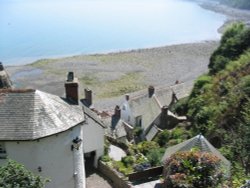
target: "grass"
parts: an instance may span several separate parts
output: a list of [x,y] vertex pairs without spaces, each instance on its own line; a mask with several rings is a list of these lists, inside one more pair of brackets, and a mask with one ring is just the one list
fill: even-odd
[[98,83],[98,81],[96,77],[92,74],[89,74],[85,75],[83,77],[79,78],[80,83],[84,83],[82,84],[90,86],[93,85],[97,85]]
[[56,60],[50,59],[40,59],[42,60],[38,60],[30,64],[30,66],[32,66],[38,68],[44,67],[50,63],[51,63]]
[[107,83],[101,83],[100,86],[102,91],[98,93],[97,97],[100,98],[107,98],[119,96],[124,95],[124,94],[134,92],[142,89],[146,87],[145,86],[142,81],[143,81],[143,77],[138,73],[129,73],[123,76],[118,79],[106,82]]

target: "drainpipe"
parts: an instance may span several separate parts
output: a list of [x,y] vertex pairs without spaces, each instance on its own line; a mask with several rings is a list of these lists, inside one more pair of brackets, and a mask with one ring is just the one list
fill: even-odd
[[74,142],[75,138],[73,141],[73,144],[71,148],[73,155],[73,168],[74,170],[73,175],[75,184],[75,188],[86,188],[86,178],[85,171],[84,158],[83,147],[83,143],[80,144],[79,147],[75,147],[74,144],[75,144]]

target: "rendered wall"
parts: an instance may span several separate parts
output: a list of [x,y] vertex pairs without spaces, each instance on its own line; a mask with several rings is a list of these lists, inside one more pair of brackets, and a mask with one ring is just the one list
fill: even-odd
[[[82,147],[78,150],[71,151],[72,140],[77,136],[82,139],[82,125],[79,125],[68,131],[55,135],[48,137],[35,141],[6,142],[5,143],[8,158],[12,159],[24,165],[28,169],[41,176],[49,178],[52,181],[46,185],[47,188],[79,188],[85,187],[85,178]],[[38,171],[38,167],[41,167],[41,172]],[[4,161],[0,160],[0,163]],[[77,174],[74,177],[74,173]]]
[[88,153],[94,151],[96,151],[95,163],[95,167],[97,167],[98,163],[97,162],[100,156],[102,156],[104,151],[104,128],[102,127],[98,124],[92,119],[87,116],[86,115],[86,120],[87,124],[84,124],[83,129],[83,147],[84,153]]

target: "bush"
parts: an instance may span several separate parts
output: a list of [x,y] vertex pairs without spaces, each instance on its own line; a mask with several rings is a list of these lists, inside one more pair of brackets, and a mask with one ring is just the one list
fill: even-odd
[[227,64],[232,60],[237,60],[240,55],[250,47],[250,29],[246,27],[241,23],[236,23],[231,25],[226,31],[223,36],[221,40],[221,43],[217,50],[213,53],[210,59],[209,68],[209,73],[211,74],[215,74],[224,69],[226,65]]
[[0,187],[5,188],[43,188],[48,180],[36,175],[24,168],[24,166],[14,161],[10,160],[8,160],[8,163],[4,166],[0,166]]
[[147,155],[147,153],[151,150],[160,148],[159,147],[158,143],[155,142],[155,141],[144,141],[138,144],[138,149],[142,154]]
[[104,155],[101,157],[101,161],[106,162],[112,161],[111,160],[111,159],[108,155]]
[[166,160],[164,168],[164,187],[169,188],[214,188],[223,183],[223,173],[222,169],[220,165],[220,159],[213,155],[213,154],[196,151],[192,151],[190,152],[180,152],[173,154],[170,158]]
[[166,145],[166,144],[169,140],[171,136],[170,132],[167,130],[163,130],[162,132],[157,135],[154,141],[158,143],[160,147],[162,147]]
[[126,167],[132,166],[135,160],[134,157],[130,156],[125,156],[127,157],[123,157],[122,160],[121,160]]
[[180,116],[183,116],[187,114],[187,109],[188,111],[187,107],[188,97],[184,97],[186,98],[183,98],[178,101],[176,102],[178,103],[173,104],[173,105],[170,110],[175,113],[176,113]]
[[153,166],[157,166],[161,165],[161,160],[164,154],[165,150],[166,149],[161,148],[163,149],[154,149],[148,152],[147,156],[146,156],[152,167]]
[[119,161],[115,161],[114,164],[114,168],[118,169],[117,170],[125,175],[127,175],[133,172],[133,170],[132,166],[126,167],[123,162]]

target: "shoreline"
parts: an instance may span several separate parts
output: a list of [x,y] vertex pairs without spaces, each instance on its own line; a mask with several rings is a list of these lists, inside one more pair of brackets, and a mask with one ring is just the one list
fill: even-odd
[[[74,71],[79,80],[80,92],[80,96],[83,97],[83,89],[87,87],[93,90],[94,103],[95,107],[102,108],[108,108],[120,103],[124,94],[139,91],[145,89],[148,85],[161,86],[169,86],[174,84],[176,80],[182,83],[191,83],[199,76],[208,71],[207,67],[211,53],[219,46],[219,41],[203,41],[192,43],[177,44],[158,47],[128,50],[115,52],[101,53],[96,53],[85,55],[77,55],[59,58],[41,59],[30,64],[20,65],[13,65],[5,66],[11,77],[16,87],[37,89],[57,95],[64,96],[64,82],[68,71]],[[230,17],[229,13],[223,14],[227,16],[227,20],[224,24],[224,26],[233,21],[244,19],[247,23],[250,19],[250,11],[238,10],[236,15],[235,11]],[[212,11],[221,13],[223,11],[232,12],[230,7],[222,5],[216,8],[214,3],[207,2],[206,0],[196,1],[202,4],[199,5]]]
[[181,83],[191,82],[199,76],[207,71],[207,67],[211,53],[218,47],[218,41],[202,41],[204,42],[174,45],[155,48],[133,50],[117,53],[99,54],[69,57],[65,58],[57,59],[41,60],[35,63],[23,66],[16,66],[6,67],[7,72],[9,73],[15,85],[22,88],[33,88],[61,96],[64,96],[64,82],[68,71],[74,71],[79,80],[80,96],[83,97],[84,89],[86,87],[93,90],[94,106],[100,108],[107,108],[112,107],[116,104],[119,104],[124,94],[142,90],[148,87],[148,85],[161,86],[172,86],[177,80]]
[[[206,10],[221,14],[226,16],[226,20],[221,27],[218,28],[218,33],[222,34],[226,27],[232,23],[240,21],[244,22],[245,24],[250,26],[250,10],[246,10],[229,7],[229,6],[221,4],[220,3],[206,0],[187,0],[189,1],[197,3],[199,6]],[[199,43],[204,41],[194,41],[192,42],[174,43],[161,46],[157,46],[141,48],[131,49],[118,50],[102,52],[84,53],[80,54],[76,53],[70,54],[61,55],[57,55],[42,57],[35,57],[21,58],[21,62],[20,60],[18,64],[16,60],[9,60],[13,62],[6,66],[10,67],[17,66],[23,66],[35,63],[38,61],[46,59],[60,59],[70,57],[80,56],[93,55],[102,55],[115,53],[119,53],[130,52],[136,50],[152,49],[157,48],[163,48],[169,46],[186,44],[193,43]],[[206,40],[209,41],[214,41],[212,40]]]

